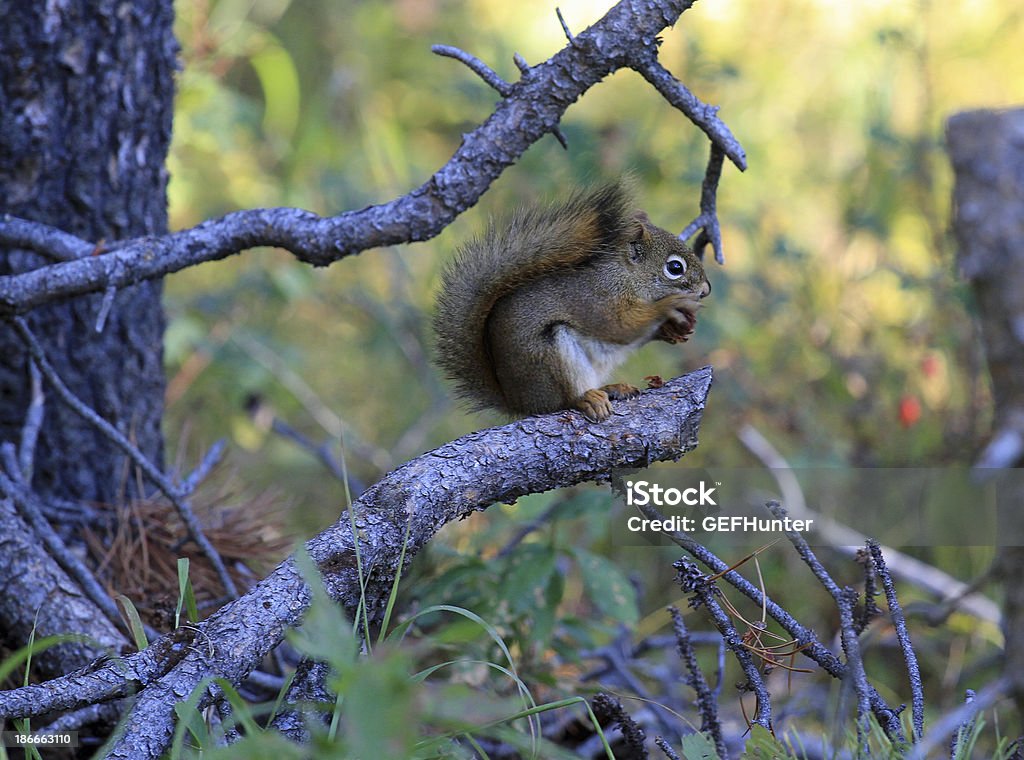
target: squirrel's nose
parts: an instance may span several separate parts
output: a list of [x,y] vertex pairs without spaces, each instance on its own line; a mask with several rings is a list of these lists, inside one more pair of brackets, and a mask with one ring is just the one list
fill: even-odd
[[705,279],[702,289],[698,297],[702,299],[710,294],[711,290],[711,286],[709,280]]

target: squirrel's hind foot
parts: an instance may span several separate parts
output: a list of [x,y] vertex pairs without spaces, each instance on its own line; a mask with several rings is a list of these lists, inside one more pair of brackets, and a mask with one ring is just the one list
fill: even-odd
[[575,401],[573,406],[580,411],[592,422],[602,422],[610,417],[613,411],[611,401],[607,392],[600,389],[591,389],[586,391]]
[[594,422],[601,422],[609,418],[613,411],[612,400],[621,400],[633,398],[640,394],[640,390],[635,386],[623,382],[606,385],[599,389],[591,389],[584,392],[575,402],[573,406],[580,411],[590,420]]

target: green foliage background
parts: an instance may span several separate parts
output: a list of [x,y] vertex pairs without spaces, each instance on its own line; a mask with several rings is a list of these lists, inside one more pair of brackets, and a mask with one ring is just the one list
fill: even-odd
[[[715,291],[694,341],[681,348],[651,346],[623,374],[671,374],[709,362],[716,367],[716,384],[699,459],[718,462],[745,461],[730,432],[742,420],[756,424],[796,462],[882,464],[965,461],[985,429],[988,400],[948,234],[950,174],[941,146],[943,119],[961,108],[1010,105],[1024,85],[1022,12],[1013,3],[877,3],[782,2],[769,7],[735,0],[697,4],[665,38],[662,58],[699,96],[716,105],[749,152],[750,170],[726,169],[721,195],[728,265],[710,271]],[[459,415],[425,363],[430,348],[427,327],[439,264],[492,216],[538,196],[556,196],[576,184],[633,170],[638,175],[642,201],[660,225],[680,229],[694,214],[707,149],[704,137],[631,72],[621,72],[594,89],[565,115],[570,151],[545,138],[499,180],[483,200],[434,241],[366,254],[314,272],[278,252],[264,252],[189,271],[170,280],[168,304],[173,320],[166,353],[172,381],[172,437],[186,419],[205,437],[223,429],[222,415],[232,416],[235,441],[252,451],[271,444],[245,421],[243,399],[258,393],[294,425],[316,436],[330,426],[265,364],[232,339],[241,331],[305,379],[313,396],[351,429],[352,439],[382,450],[373,467],[353,456],[352,469],[365,475],[487,420]],[[536,63],[564,44],[550,2],[389,2],[196,1],[177,4],[183,52],[171,169],[171,212],[176,228],[237,208],[294,204],[327,214],[387,200],[421,183],[447,159],[463,133],[488,115],[496,95],[461,65],[429,54],[432,42],[460,44],[514,80],[513,51]],[[580,29],[606,9],[601,3],[562,4],[568,23]],[[921,406],[920,420],[901,427],[900,401],[911,397]],[[262,451],[259,458],[289,458],[285,451]]]
[[[1012,0],[857,2],[826,0],[701,0],[664,37],[661,61],[703,99],[715,105],[748,152],[750,169],[743,175],[727,164],[719,197],[727,264],[709,266],[713,292],[694,338],[682,347],[648,346],[619,373],[633,383],[653,373],[669,377],[711,362],[716,376],[693,465],[757,466],[735,435],[744,422],[754,425],[796,465],[920,466],[970,462],[989,425],[990,399],[967,291],[957,275],[949,226],[951,174],[942,146],[944,118],[961,109],[1012,105],[1024,96],[1024,8]],[[168,436],[193,454],[226,431],[235,447],[232,465],[251,489],[276,487],[291,503],[299,534],[336,519],[344,491],[309,453],[268,430],[270,411],[318,442],[344,436],[348,469],[362,482],[447,439],[498,420],[461,413],[430,363],[429,319],[440,265],[491,217],[539,196],[553,197],[580,183],[633,171],[647,212],[661,226],[680,230],[695,214],[707,151],[706,138],[632,72],[620,72],[590,91],[562,120],[570,150],[546,137],[501,177],[483,199],[434,241],[369,252],[316,272],[279,251],[254,252],[178,274],[167,282],[169,395]],[[237,208],[294,204],[326,215],[391,199],[424,182],[491,109],[497,95],[460,64],[430,54],[431,43],[460,45],[514,81],[513,52],[539,63],[565,42],[550,0],[399,0],[388,2],[305,0],[182,0],[177,3],[182,59],[171,166],[171,222],[176,229]],[[535,653],[601,639],[592,624],[603,619],[610,629],[626,612],[601,609],[577,568],[621,572],[601,561],[601,530],[570,506],[570,528],[551,527],[527,540],[528,563],[490,560],[522,522],[566,497],[547,494],[445,532],[451,549],[431,552],[426,601],[474,601],[522,633],[519,652]],[[644,582],[664,584],[641,605],[643,614],[673,599],[667,563],[629,560]],[[993,644],[997,633],[967,629],[938,643],[936,656]],[[580,31],[611,3],[560,2],[568,25]],[[501,605],[509,581],[545,591],[528,616],[519,597]],[[983,567],[987,553],[938,554],[963,576]],[[793,603],[812,609],[823,600],[805,589]],[[940,701],[958,699],[951,677]],[[585,505],[602,498],[584,489]]]

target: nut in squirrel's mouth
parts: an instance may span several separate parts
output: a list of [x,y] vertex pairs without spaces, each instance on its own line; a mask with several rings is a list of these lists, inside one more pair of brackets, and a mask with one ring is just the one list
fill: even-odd
[[662,323],[655,335],[655,339],[673,344],[686,341],[694,332],[697,320],[696,312],[688,309],[681,310],[683,317],[682,321],[667,320]]

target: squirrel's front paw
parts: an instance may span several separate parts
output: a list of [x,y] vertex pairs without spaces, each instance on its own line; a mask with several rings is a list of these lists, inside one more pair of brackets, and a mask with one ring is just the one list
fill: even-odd
[[692,329],[695,324],[697,319],[696,314],[699,306],[692,306],[686,305],[673,310],[669,317],[669,321],[673,322],[681,327]]
[[635,398],[640,394],[640,390],[635,386],[625,383],[615,383],[602,386],[601,390],[605,391],[610,399],[615,400],[621,400]]
[[667,320],[661,325],[655,334],[654,339],[670,343],[686,342],[695,330],[696,320],[696,316],[687,314],[686,317],[677,321]]
[[612,405],[608,394],[605,390],[597,389],[586,390],[576,401],[574,406],[590,420],[596,422],[600,422],[609,418],[612,413]]
[[700,307],[700,302],[686,296],[678,298],[668,315],[668,319],[661,324],[655,335],[655,339],[671,343],[686,341],[694,332],[697,320],[696,313]]

